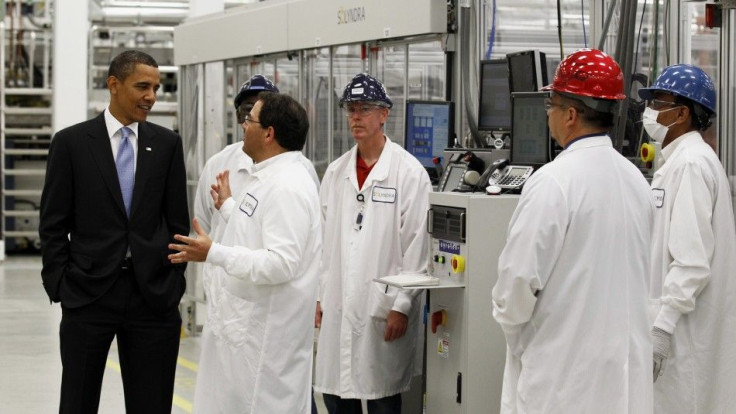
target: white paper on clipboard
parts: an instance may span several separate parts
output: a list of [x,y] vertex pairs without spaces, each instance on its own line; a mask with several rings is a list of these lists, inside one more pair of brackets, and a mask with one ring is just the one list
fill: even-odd
[[424,274],[399,274],[397,275],[391,275],[373,279],[378,282],[397,287],[427,286],[439,285],[439,278]]

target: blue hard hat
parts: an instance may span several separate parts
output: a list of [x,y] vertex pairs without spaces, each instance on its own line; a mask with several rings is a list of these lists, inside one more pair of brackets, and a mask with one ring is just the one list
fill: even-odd
[[341,108],[345,103],[366,101],[378,103],[380,105],[388,108],[392,108],[393,104],[381,82],[366,73],[360,73],[354,77],[345,87],[340,103]]
[[253,76],[243,84],[234,100],[234,105],[236,109],[239,107],[243,100],[245,100],[248,96],[265,91],[279,93],[279,90],[271,80],[262,75],[258,74]]
[[659,92],[667,92],[687,99],[700,105],[712,114],[716,113],[716,94],[714,84],[711,78],[701,69],[695,66],[687,64],[677,64],[665,68],[660,75],[650,87],[639,89],[638,93],[641,98],[647,100],[654,99],[654,93]]

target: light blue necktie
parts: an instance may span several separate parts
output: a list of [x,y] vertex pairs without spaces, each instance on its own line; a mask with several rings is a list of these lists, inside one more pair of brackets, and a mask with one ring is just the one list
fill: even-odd
[[135,177],[134,150],[128,138],[132,134],[132,130],[125,126],[120,129],[121,133],[121,142],[117,154],[116,163],[116,167],[125,208],[127,216],[130,217],[130,209],[134,185]]

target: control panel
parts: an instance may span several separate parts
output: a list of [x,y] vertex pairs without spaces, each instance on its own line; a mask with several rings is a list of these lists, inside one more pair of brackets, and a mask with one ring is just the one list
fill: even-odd
[[444,277],[462,284],[465,270],[465,259],[466,255],[465,246],[466,213],[464,208],[433,205],[430,209],[428,217],[428,231],[432,234],[431,257],[433,264],[433,277]]

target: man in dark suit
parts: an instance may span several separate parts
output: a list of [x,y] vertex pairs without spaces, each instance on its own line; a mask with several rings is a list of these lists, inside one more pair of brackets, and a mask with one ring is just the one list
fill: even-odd
[[116,336],[125,395],[126,411],[132,413],[170,413],[172,401],[181,322],[178,305],[185,288],[184,265],[170,265],[167,246],[176,234],[189,234],[189,223],[185,171],[181,138],[174,132],[146,121],[160,84],[158,65],[150,55],[136,51],[126,51],[114,58],[110,66],[107,81],[110,97],[109,107],[99,116],[60,131],[55,135],[50,148],[40,213],[40,231],[43,259],[42,280],[51,302],[61,302],[60,346],[63,369],[61,392],[60,413],[95,413],[98,409],[102,379],[111,342]]

